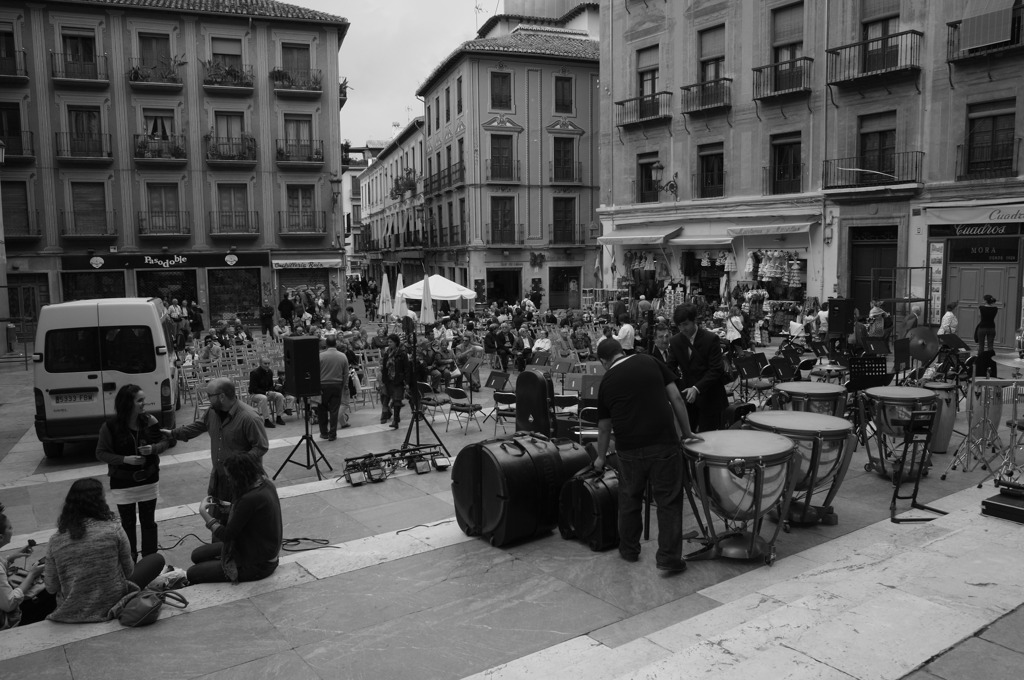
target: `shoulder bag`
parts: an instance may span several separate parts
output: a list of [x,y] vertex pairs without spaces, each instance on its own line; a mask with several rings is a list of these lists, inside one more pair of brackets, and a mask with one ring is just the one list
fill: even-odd
[[188,604],[187,599],[178,592],[170,591],[160,592],[147,589],[133,593],[127,600],[120,603],[111,610],[112,617],[117,618],[122,625],[128,627],[138,627],[152,624],[159,618],[160,610],[165,603],[176,608],[184,609]]

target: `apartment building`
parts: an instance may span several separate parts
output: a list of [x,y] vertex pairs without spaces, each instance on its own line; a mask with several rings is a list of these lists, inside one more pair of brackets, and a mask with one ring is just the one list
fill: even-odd
[[13,0],[0,6],[0,137],[6,146],[6,162],[0,170],[11,314],[30,325],[40,304],[72,299],[132,295],[198,300],[213,321],[233,314],[253,321],[263,298],[274,298],[288,286],[341,284],[344,276],[343,216],[332,181],[341,169],[339,111],[347,95],[339,81],[338,52],[349,26],[346,19],[270,0],[60,0],[43,4]]
[[871,298],[881,298],[898,317],[918,304],[935,324],[946,302],[960,301],[961,330],[969,336],[982,294],[993,294],[1004,306],[996,344],[1009,345],[1020,322],[1020,234],[1024,216],[1018,172],[1022,50],[1020,2],[947,3],[892,0],[727,2],[722,0],[659,2],[605,0],[601,4],[602,70],[602,265],[605,287],[642,288],[655,280],[672,282],[688,294],[725,299],[736,288],[767,290],[771,299],[803,303],[839,295],[853,298],[864,313]]

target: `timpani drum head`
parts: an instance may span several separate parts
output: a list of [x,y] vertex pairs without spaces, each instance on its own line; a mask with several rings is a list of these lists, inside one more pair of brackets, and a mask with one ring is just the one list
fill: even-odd
[[941,382],[935,381],[937,382],[926,382],[921,386],[925,389],[936,391],[952,391],[956,389],[955,383]]
[[748,430],[719,430],[699,433],[703,441],[685,441],[683,445],[684,455],[691,458],[704,458],[722,463],[740,459],[754,463],[759,460],[766,462],[774,462],[785,459],[791,454],[793,447],[793,440],[781,435],[760,433]]
[[904,402],[927,401],[934,399],[935,395],[931,390],[911,387],[887,386],[869,388],[864,390],[865,394],[874,399],[887,402]]
[[775,389],[789,394],[814,395],[835,396],[845,392],[845,386],[828,383],[799,381],[801,382],[787,382],[776,384]]
[[910,420],[912,411],[932,409],[936,403],[938,397],[933,390],[911,387],[877,387],[863,390],[871,402],[872,420],[879,434],[899,439],[904,438],[905,426]]
[[[849,435],[853,428],[853,424],[843,418],[811,412],[763,411],[750,414],[745,419],[745,423],[756,430],[781,434],[795,441],[794,464],[798,467],[796,487],[798,491],[806,489],[811,481],[812,465],[815,471],[814,484],[818,486],[832,478],[838,469]],[[815,443],[820,440],[820,450],[815,454]]]

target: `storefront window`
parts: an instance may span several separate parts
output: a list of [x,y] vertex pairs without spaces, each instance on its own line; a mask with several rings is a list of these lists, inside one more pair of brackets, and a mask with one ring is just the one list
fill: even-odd
[[64,301],[122,297],[126,296],[125,278],[122,271],[105,271],[101,272],[61,272],[61,279]]
[[209,288],[209,311],[212,325],[221,319],[229,320],[237,317],[250,328],[259,328],[259,310],[262,303],[260,272],[259,268],[233,268],[231,269],[209,269],[207,273]]
[[139,295],[143,297],[161,297],[166,304],[170,304],[171,299],[197,301],[197,294],[196,271],[191,269],[183,269],[181,270],[141,270],[137,272],[137,290]]

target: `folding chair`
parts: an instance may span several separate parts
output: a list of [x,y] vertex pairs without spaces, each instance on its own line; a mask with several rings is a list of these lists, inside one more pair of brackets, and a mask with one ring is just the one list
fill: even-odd
[[487,417],[494,417],[495,422],[494,433],[495,437],[498,424],[502,423],[503,432],[506,432],[504,421],[511,420],[515,424],[516,414],[515,404],[516,402],[516,396],[514,392],[506,392],[496,391],[493,396],[495,404],[494,409]]
[[589,443],[596,442],[598,438],[598,419],[596,407],[586,407],[579,410],[578,425],[574,430],[577,439],[581,445],[585,445]]
[[482,404],[477,404],[472,402],[468,393],[461,388],[449,387],[444,389],[450,400],[449,408],[447,413],[446,432],[447,432],[453,412],[461,429],[462,425],[462,417],[465,416],[466,420],[466,426],[464,434],[468,434],[468,424],[471,419],[478,424],[478,427],[482,433],[481,423],[476,418],[477,413],[482,412]]
[[752,394],[755,400],[759,399],[759,404],[763,405],[767,397],[765,393],[773,389],[775,381],[772,376],[775,371],[770,366],[760,367],[755,354],[743,357],[737,357],[735,365],[740,374],[740,396],[743,401],[751,401]]
[[429,408],[431,417],[435,416],[437,412],[449,400],[445,399],[441,399],[439,394],[434,393],[429,383],[423,382],[417,382],[416,386],[419,392],[420,398],[420,405],[425,415]]

